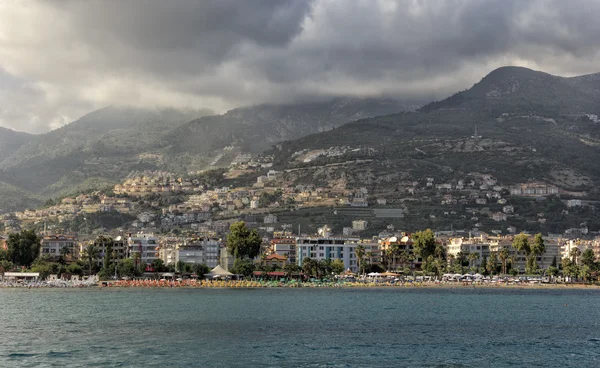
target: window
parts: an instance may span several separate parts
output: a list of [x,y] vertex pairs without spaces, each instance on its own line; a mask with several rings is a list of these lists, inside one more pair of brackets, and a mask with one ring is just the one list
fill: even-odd
[[325,247],[321,246],[320,245],[319,250],[324,250],[324,248]]

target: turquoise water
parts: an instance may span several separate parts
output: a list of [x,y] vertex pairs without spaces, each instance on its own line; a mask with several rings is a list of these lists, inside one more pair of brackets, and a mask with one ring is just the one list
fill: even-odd
[[590,290],[450,289],[444,290],[421,289],[255,289],[188,289],[0,290],[0,367],[600,367],[600,291]]

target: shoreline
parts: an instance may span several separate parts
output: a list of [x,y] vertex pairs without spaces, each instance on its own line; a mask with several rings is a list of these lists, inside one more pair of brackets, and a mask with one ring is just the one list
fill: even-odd
[[498,283],[494,284],[486,283],[437,283],[433,282],[415,283],[315,283],[308,282],[298,283],[287,283],[251,281],[185,281],[181,282],[173,281],[139,280],[141,281],[107,281],[94,284],[46,284],[42,283],[20,284],[0,284],[0,289],[88,289],[92,288],[103,289],[160,289],[164,288],[207,289],[260,289],[265,288],[288,289],[326,288],[343,289],[413,289],[418,288],[441,289],[537,289],[560,290],[600,290],[600,284],[512,284]]

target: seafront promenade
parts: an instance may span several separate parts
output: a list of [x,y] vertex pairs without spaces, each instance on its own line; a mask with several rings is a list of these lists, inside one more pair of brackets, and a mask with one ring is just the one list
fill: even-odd
[[295,281],[287,282],[251,280],[188,280],[176,281],[154,280],[120,280],[118,281],[85,282],[71,282],[67,281],[51,282],[28,282],[24,283],[6,282],[0,282],[0,288],[23,288],[27,289],[48,288],[178,288],[425,288],[482,288],[495,289],[499,288],[554,289],[600,289],[600,285],[596,284],[568,283],[509,283],[463,282],[389,282],[385,281],[377,282],[299,282]]

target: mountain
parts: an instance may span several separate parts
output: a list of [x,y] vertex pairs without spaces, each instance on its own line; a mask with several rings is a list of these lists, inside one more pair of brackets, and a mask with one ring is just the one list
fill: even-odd
[[205,111],[152,110],[110,106],[90,113],[63,127],[42,135],[34,137],[0,162],[0,172],[5,182],[25,190],[45,196],[62,194],[91,181],[113,182],[128,173],[130,169],[148,166],[144,161],[151,161],[154,149],[159,146],[158,140],[166,132],[195,118],[210,113]]
[[239,146],[242,151],[258,153],[281,141],[299,138],[306,135],[329,130],[355,120],[405,111],[415,110],[419,105],[413,105],[390,99],[360,99],[338,98],[330,101],[284,105],[263,105],[234,109],[223,115],[203,117],[186,124],[171,132],[166,138],[174,153],[205,153],[222,149],[227,146]]
[[[598,101],[600,74],[569,78],[563,78],[523,68],[506,67],[495,70],[470,89],[456,94],[442,101],[429,104],[417,111],[359,120],[333,130],[278,144],[269,152],[276,156],[277,168],[294,169],[290,179],[324,183],[342,178],[352,186],[369,185],[373,190],[394,191],[399,180],[420,180],[434,176],[440,180],[456,180],[472,172],[493,174],[505,185],[534,181],[553,183],[566,190],[596,192],[595,182],[600,179],[600,120],[597,115],[600,108]],[[305,150],[320,150],[345,146],[350,147],[344,155],[318,159],[306,164],[298,159],[298,152]],[[323,165],[358,160],[370,160],[342,166]]]
[[[289,105],[265,105],[235,109],[223,115],[206,116],[208,111],[151,110],[110,106],[93,112],[59,129],[30,139],[6,154],[0,161],[0,176],[6,185],[17,187],[33,196],[45,198],[69,194],[76,191],[102,187],[116,183],[133,171],[154,170],[165,170],[181,173],[204,169],[216,158],[229,154],[218,163],[224,165],[239,152],[260,152],[278,142],[330,129],[360,118],[388,114],[418,107],[386,99],[340,99],[330,101]],[[223,150],[227,146],[235,146],[235,149]]]
[[36,208],[43,203],[42,198],[4,182],[0,181],[0,214],[7,212],[29,208]]
[[0,162],[18,150],[22,146],[34,138],[33,135],[21,132],[17,132],[9,129],[0,127]]
[[426,112],[436,110],[457,110],[484,111],[498,114],[506,112],[517,113],[536,113],[557,114],[586,113],[600,114],[600,73],[568,78],[556,76],[522,67],[502,67],[491,72],[478,83],[468,90],[460,92],[442,101],[430,103],[420,110]]

